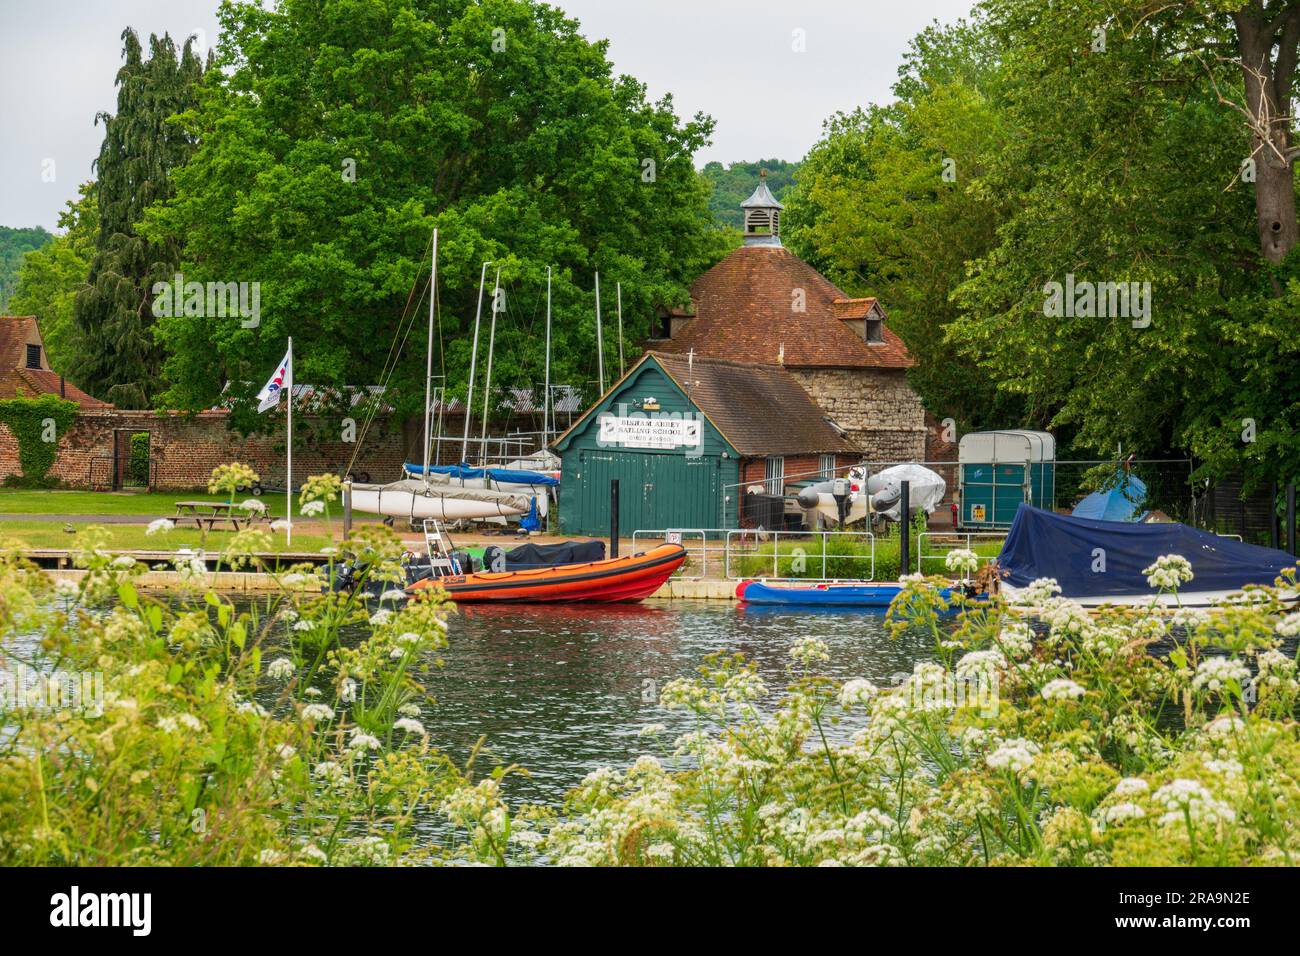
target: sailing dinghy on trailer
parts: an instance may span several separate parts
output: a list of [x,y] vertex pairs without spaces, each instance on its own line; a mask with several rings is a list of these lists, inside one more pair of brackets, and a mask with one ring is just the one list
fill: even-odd
[[508,467],[475,468],[465,464],[449,466],[428,466],[427,470],[419,465],[407,463],[404,471],[413,478],[418,480],[427,473],[431,483],[448,483],[455,487],[500,491],[518,495],[524,495],[536,500],[538,514],[543,517],[547,516],[551,490],[559,485],[558,478],[538,472]]
[[352,509],[373,514],[416,520],[431,518],[441,521],[472,520],[500,517],[514,517],[529,513],[534,507],[534,499],[528,495],[460,486],[455,484],[411,479],[403,479],[387,484],[352,484],[351,489]]
[[[1272,585],[1284,569],[1296,567],[1296,558],[1282,551],[1251,545],[1176,523],[1140,523],[1098,520],[1056,514],[1021,503],[996,562],[1005,575],[1002,590],[1012,596],[1039,578],[1054,578],[1061,587],[1061,594],[1086,606],[1163,604],[1185,607],[1208,607],[1251,585]],[[1177,595],[1156,593],[1148,584],[1144,571],[1163,555],[1179,554],[1190,562],[1194,579]],[[1293,590],[1283,596],[1294,601],[1297,596]]]

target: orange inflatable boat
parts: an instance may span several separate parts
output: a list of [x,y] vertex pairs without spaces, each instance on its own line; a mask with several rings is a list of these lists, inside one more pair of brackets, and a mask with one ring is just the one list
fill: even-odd
[[652,594],[684,563],[686,552],[681,545],[665,544],[643,553],[600,561],[506,572],[481,572],[420,579],[408,588],[410,592],[425,587],[440,586],[457,602],[567,603],[572,602],[636,602]]

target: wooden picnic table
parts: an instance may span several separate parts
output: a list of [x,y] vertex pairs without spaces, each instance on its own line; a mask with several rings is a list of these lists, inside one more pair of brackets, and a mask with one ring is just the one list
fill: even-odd
[[192,524],[197,528],[206,527],[210,531],[214,530],[218,524],[231,530],[239,531],[268,518],[264,515],[237,513],[237,506],[228,502],[198,501],[179,501],[175,503],[176,512],[172,522],[177,525]]

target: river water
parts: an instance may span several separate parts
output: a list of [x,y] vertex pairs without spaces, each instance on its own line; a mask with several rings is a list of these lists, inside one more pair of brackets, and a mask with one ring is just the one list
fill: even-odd
[[[838,679],[866,678],[881,686],[895,684],[919,660],[933,658],[933,638],[919,631],[891,639],[882,612],[828,609],[746,608],[726,602],[650,602],[626,605],[462,605],[450,611],[444,665],[423,679],[430,699],[418,701],[432,742],[462,767],[480,736],[486,737],[475,776],[498,764],[518,764],[529,773],[507,776],[502,787],[511,803],[556,803],[589,772],[603,766],[624,767],[644,753],[667,759],[676,737],[695,728],[692,716],[658,706],[659,692],[674,678],[692,676],[709,654],[739,652],[754,661],[770,692],[759,708],[771,709],[789,681],[790,649],[798,638],[813,636],[826,642],[832,659],[818,670]],[[831,736],[845,736],[862,724],[859,719],[830,729]],[[18,637],[15,651],[29,653],[38,635]],[[643,727],[663,724],[663,732],[653,737],[641,736]],[[348,644],[364,638],[361,628],[342,636]]]
[[[746,609],[716,602],[647,603],[639,605],[589,606],[461,606],[449,619],[449,642],[444,667],[426,682],[436,702],[426,709],[425,720],[435,743],[461,762],[480,735],[487,735],[485,749],[496,762],[521,764],[530,775],[506,780],[505,789],[513,801],[556,803],[590,771],[604,765],[623,766],[647,752],[664,758],[671,750],[674,737],[692,728],[691,718],[658,707],[658,694],[668,680],[689,675],[713,652],[741,652],[754,661],[775,698],[788,682],[789,650],[797,638],[813,636],[826,641],[832,658],[822,671],[842,679],[862,677],[884,686],[911,672],[914,662],[934,656],[932,638],[921,633],[890,639],[882,613],[855,611],[811,611]],[[640,729],[659,723],[667,728],[659,737],[641,737]]]

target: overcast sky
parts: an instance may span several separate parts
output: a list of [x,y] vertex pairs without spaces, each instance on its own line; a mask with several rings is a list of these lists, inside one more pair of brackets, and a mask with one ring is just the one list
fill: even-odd
[[[698,155],[698,162],[801,158],[818,137],[823,119],[835,111],[888,100],[902,54],[910,38],[931,21],[951,22],[969,12],[970,0],[561,0],[557,4],[578,20],[588,38],[608,38],[615,70],[646,81],[653,97],[672,92],[680,116],[705,111],[718,121],[713,145]],[[89,175],[103,135],[93,116],[115,108],[114,76],[120,61],[122,29],[130,24],[143,36],[164,30],[179,38],[199,30],[215,40],[217,0],[0,0],[0,225],[55,227],[59,212]]]

